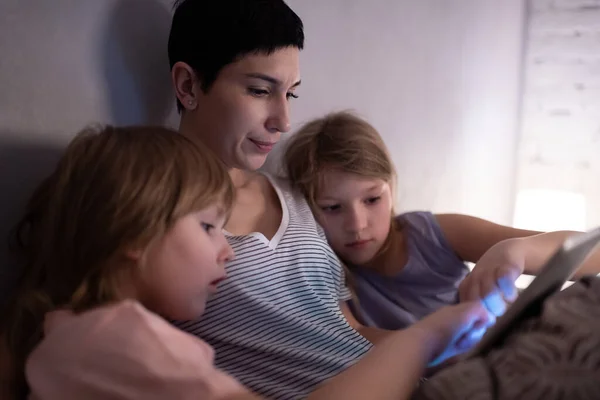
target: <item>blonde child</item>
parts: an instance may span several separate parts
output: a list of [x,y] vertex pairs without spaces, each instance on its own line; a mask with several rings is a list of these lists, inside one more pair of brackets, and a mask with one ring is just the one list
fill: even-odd
[[[337,112],[307,123],[288,142],[284,156],[284,164],[290,183],[306,197],[332,248],[349,268],[358,301],[351,303],[359,319],[365,325],[392,330],[406,327],[442,306],[468,300],[481,299],[494,315],[500,315],[517,294],[513,281],[522,273],[535,274],[540,266],[571,232],[556,232],[544,234],[498,225],[485,220],[464,215],[451,214],[435,215],[429,212],[410,212],[396,215],[393,204],[396,175],[389,153],[379,133],[366,121],[348,112]],[[578,276],[600,272],[600,254],[596,254],[578,272]],[[478,263],[470,274],[465,261]]]
[[[88,398],[86,390],[78,391],[89,384],[90,396],[112,398],[124,395],[153,371],[132,369],[132,364],[115,362],[100,356],[97,362],[86,357],[104,352],[121,351],[128,353],[149,346],[153,332],[169,332],[158,315],[167,318],[192,318],[202,314],[207,296],[225,276],[223,265],[233,252],[220,232],[233,199],[230,179],[220,164],[208,151],[193,145],[181,135],[159,127],[107,128],[100,130],[89,129],[79,134],[69,145],[53,173],[40,185],[28,204],[28,211],[16,230],[18,248],[24,268],[21,286],[4,321],[3,336],[7,342],[13,375],[12,382],[21,398],[30,386],[35,398]],[[195,369],[174,371],[182,386],[193,392],[201,389],[202,380],[191,381],[192,372],[206,372],[202,379],[221,379],[215,371],[210,371],[212,357],[207,345],[184,337],[188,346],[196,345],[206,356],[196,360]],[[132,379],[111,386],[104,381],[107,360],[116,373]],[[154,399],[177,388],[173,385],[155,389]],[[178,344],[173,340],[162,349],[165,357]],[[223,379],[234,391],[241,386],[223,375]],[[128,333],[138,342],[117,339],[122,333]]]
[[[173,131],[156,127],[107,127],[82,132],[71,142],[55,170],[39,187],[29,203],[27,212],[16,232],[18,249],[25,267],[22,280],[2,325],[3,348],[7,353],[9,381],[13,398],[54,399],[256,399],[254,395],[231,377],[213,367],[213,349],[205,342],[170,325],[164,319],[195,319],[203,313],[207,298],[225,276],[224,263],[234,257],[222,231],[233,201],[232,183],[224,167],[209,151]],[[309,399],[363,398],[371,394],[380,399],[408,398],[427,362],[441,360],[467,349],[494,320],[480,303],[471,303],[447,308],[407,330],[390,335],[355,365],[316,390]]]

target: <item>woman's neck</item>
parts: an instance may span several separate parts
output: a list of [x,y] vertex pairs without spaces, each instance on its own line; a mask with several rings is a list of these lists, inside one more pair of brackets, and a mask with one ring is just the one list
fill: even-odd
[[243,170],[236,168],[229,168],[228,171],[230,177],[236,190],[240,189],[247,188],[249,184],[256,176],[256,172]]
[[197,141],[195,132],[200,128],[197,126],[197,122],[192,120],[189,115],[186,111],[182,111],[179,123],[179,127],[178,129],[179,133],[183,135],[189,139],[193,141]]

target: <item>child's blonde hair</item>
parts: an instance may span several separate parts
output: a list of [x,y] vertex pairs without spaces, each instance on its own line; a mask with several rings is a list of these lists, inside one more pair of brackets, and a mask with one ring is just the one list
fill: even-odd
[[306,124],[296,133],[292,136],[288,143],[284,154],[283,161],[287,176],[293,186],[303,194],[313,209],[316,207],[316,198],[321,182],[321,172],[325,169],[333,169],[358,175],[363,177],[380,179],[390,184],[393,194],[395,186],[396,174],[393,163],[383,140],[378,132],[370,123],[346,111],[329,114],[322,118],[316,119]]
[[[329,114],[306,124],[297,132],[293,135],[287,144],[283,159],[284,168],[291,185],[305,197],[313,211],[317,209],[316,198],[321,184],[321,173],[326,169],[333,169],[358,175],[363,177],[380,179],[388,183],[392,192],[392,198],[395,199],[395,189],[396,173],[393,163],[382,138],[373,126],[361,118],[346,111]],[[379,252],[383,252],[389,247],[393,240],[392,236],[395,231],[400,228],[394,217],[393,206],[390,218],[390,233]],[[346,284],[353,293],[353,302],[358,302],[355,296],[353,278],[347,265],[343,264],[346,274]]]
[[229,213],[233,199],[233,188],[225,167],[208,149],[193,143],[182,135],[162,127],[109,127],[88,129],[80,133],[69,145],[54,171],[37,189],[30,200],[24,217],[13,232],[15,249],[25,267],[18,290],[5,316],[2,331],[10,357],[13,392],[22,394],[28,392],[23,373],[26,358],[42,336],[43,319],[46,312],[59,308],[66,308],[79,312],[117,299],[117,280],[125,274],[135,272],[134,267],[124,262],[123,252],[129,248],[144,249],[150,241],[166,233],[179,218],[217,203],[225,215]]

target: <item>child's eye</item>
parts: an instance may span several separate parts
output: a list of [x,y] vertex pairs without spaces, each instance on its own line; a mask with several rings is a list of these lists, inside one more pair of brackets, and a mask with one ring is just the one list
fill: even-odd
[[215,226],[211,224],[207,223],[201,222],[201,225],[204,230],[208,233],[210,233],[214,228],[215,230]]
[[371,197],[366,200],[366,203],[372,205],[372,204],[376,204],[381,198],[381,196],[377,196],[375,197]]
[[289,100],[293,98],[293,99],[297,99],[299,96],[296,94],[292,92],[288,92],[286,95],[286,98]]
[[323,206],[320,207],[323,212],[333,212],[338,211],[341,207],[340,205],[336,204],[335,205]]
[[269,94],[269,91],[264,89],[252,88],[248,88],[248,92],[252,95],[256,97],[263,97]]

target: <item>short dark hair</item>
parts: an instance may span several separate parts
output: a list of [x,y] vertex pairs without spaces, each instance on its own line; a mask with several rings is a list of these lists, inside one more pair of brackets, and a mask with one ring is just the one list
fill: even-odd
[[[194,69],[200,80],[204,91],[208,91],[223,67],[246,55],[254,53],[270,54],[281,48],[295,47],[302,51],[304,44],[303,23],[296,13],[282,0],[177,0],[174,5],[174,12],[168,44],[168,53],[171,70],[176,62],[184,62]],[[177,101],[180,111],[183,106]]]

